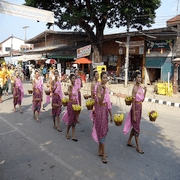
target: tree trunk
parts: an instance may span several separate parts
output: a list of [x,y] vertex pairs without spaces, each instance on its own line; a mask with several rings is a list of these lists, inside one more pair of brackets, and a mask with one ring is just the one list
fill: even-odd
[[102,50],[103,49],[100,50],[96,45],[92,45],[93,51],[93,59],[92,59],[95,63],[99,63],[102,62],[102,52],[101,54]]

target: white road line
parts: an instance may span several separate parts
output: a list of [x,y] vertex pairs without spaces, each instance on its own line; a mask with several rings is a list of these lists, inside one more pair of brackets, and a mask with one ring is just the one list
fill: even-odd
[[54,154],[47,150],[44,146],[40,145],[34,140],[25,134],[20,130],[12,124],[10,123],[5,119],[1,117],[0,118],[0,119],[13,128],[15,129],[13,130],[19,132],[19,133],[33,144],[38,147],[41,151],[45,152],[48,156],[52,158],[63,166],[65,167],[74,173],[74,176],[81,178],[84,180],[91,180],[88,178],[83,174],[82,173],[80,170],[77,170],[65,162]]
[[3,135],[10,134],[8,133],[16,132],[16,130],[11,130],[13,131],[8,131],[0,134],[0,136]]

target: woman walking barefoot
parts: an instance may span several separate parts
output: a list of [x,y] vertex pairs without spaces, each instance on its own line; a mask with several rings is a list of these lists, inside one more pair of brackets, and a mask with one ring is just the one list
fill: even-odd
[[16,69],[15,74],[14,82],[13,93],[13,100],[14,108],[14,112],[16,112],[16,107],[17,103],[19,105],[20,113],[23,113],[21,107],[22,100],[24,96],[24,92],[23,88],[22,83],[19,77],[19,73]]
[[133,148],[135,147],[132,143],[131,141],[133,136],[135,137],[135,141],[137,146],[137,152],[141,153],[139,154],[144,154],[144,152],[140,147],[139,143],[140,125],[142,110],[142,103],[144,100],[146,93],[146,88],[145,86],[143,91],[143,88],[141,86],[141,74],[138,70],[136,73],[135,71],[135,79],[136,83],[133,88],[132,93],[133,100],[132,102],[132,106],[125,123],[123,131],[125,135],[126,134],[127,134],[131,126],[133,126],[132,127],[129,138],[127,144],[127,146],[133,147]]
[[105,140],[108,130],[108,112],[110,115],[110,121],[112,124],[112,120],[111,105],[109,92],[105,85],[106,85],[107,81],[108,81],[106,72],[102,72],[101,75],[101,83],[98,85],[96,94],[97,98],[97,104],[95,108],[94,121],[94,126],[95,126],[94,130],[96,131],[97,137],[92,136],[94,140],[98,140],[99,145],[98,152],[98,156],[102,156],[102,161],[103,163],[107,163],[105,151]]
[[32,84],[33,92],[33,102],[32,100],[33,104],[32,106],[33,110],[33,115],[34,119],[38,122],[42,122],[39,119],[39,114],[41,109],[41,105],[43,98],[43,81],[40,76],[40,74],[38,70],[36,70],[35,73],[35,77]]
[[[60,128],[60,117],[62,102],[62,91],[61,84],[59,80],[59,74],[58,70],[55,70],[54,74],[56,79],[52,80],[51,85],[52,101],[52,114],[54,125],[54,129],[56,129],[60,132],[62,132],[62,130]],[[57,125],[56,127],[56,123],[57,121]]]
[[74,141],[78,141],[75,137],[75,128],[77,121],[77,116],[74,112],[72,106],[74,104],[79,104],[78,97],[78,91],[76,90],[75,83],[76,78],[74,74],[71,74],[70,77],[71,84],[68,88],[69,101],[67,107],[67,109],[65,113],[62,118],[65,122],[66,122],[67,126],[66,138],[69,139],[70,139],[69,132],[71,126],[72,128],[72,140]]
[[[74,84],[76,89],[78,92],[78,99],[80,106],[81,104],[81,94],[80,89],[84,86],[82,84],[82,80],[79,78],[78,73],[78,69],[75,69],[74,73],[76,78],[75,80],[75,84]],[[81,124],[81,122],[79,120],[79,115],[77,115],[77,123]]]

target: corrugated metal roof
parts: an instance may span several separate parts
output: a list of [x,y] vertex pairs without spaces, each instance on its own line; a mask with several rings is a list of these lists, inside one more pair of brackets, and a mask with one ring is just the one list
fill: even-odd
[[180,15],[178,15],[172,18],[167,21],[167,25],[175,25],[180,24]]
[[28,50],[27,53],[34,52],[40,52],[54,50],[62,47],[66,47],[68,45],[66,44],[62,44],[60,45],[48,46],[39,48],[31,49],[33,50]]

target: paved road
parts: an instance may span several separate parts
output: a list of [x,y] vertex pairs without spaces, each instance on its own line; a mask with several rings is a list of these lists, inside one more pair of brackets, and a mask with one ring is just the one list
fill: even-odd
[[[180,180],[180,140],[179,136],[180,132],[180,114],[179,109],[156,104],[156,109],[159,113],[159,117],[155,123],[150,122],[146,114],[154,104],[144,101],[141,127],[140,142],[142,149],[146,152],[142,156],[134,149],[126,146],[128,136],[124,136],[122,132],[123,126],[118,127],[113,124],[109,126],[109,131],[106,142],[106,148],[108,156],[108,164],[103,164],[100,157],[97,156],[97,145],[90,136],[91,132],[92,124],[89,118],[89,112],[85,107],[85,101],[83,101],[83,110],[80,116],[81,125],[77,125],[76,136],[79,141],[77,142],[65,139],[66,126],[63,122],[61,123],[63,132],[54,131],[52,120],[50,116],[50,105],[46,106],[46,110],[41,113],[40,117],[42,122],[38,123],[33,120],[31,106],[31,95],[26,95],[23,101],[23,108],[24,114],[17,113],[12,112],[12,96],[6,97],[0,107],[0,180],[89,180],[166,180]],[[121,110],[115,97],[112,97],[113,107],[113,112],[122,111],[127,116],[130,107],[124,105],[123,98],[121,101]],[[29,87],[31,84],[25,84],[25,93]]]

